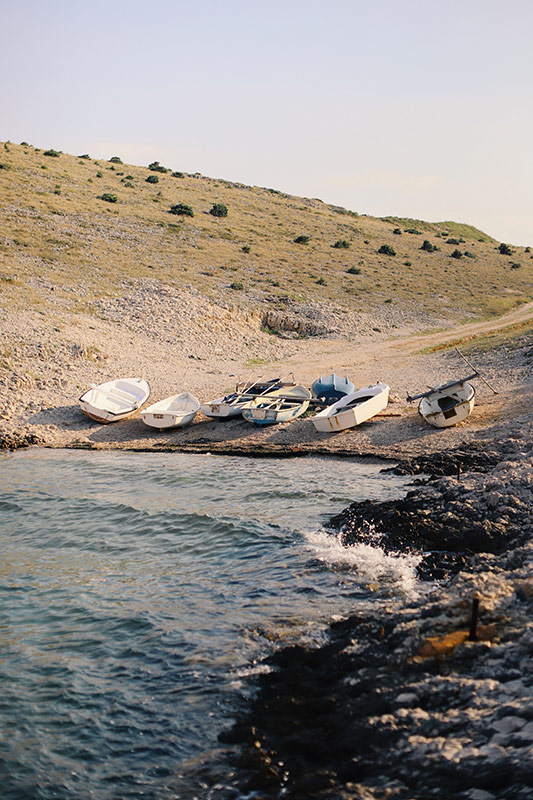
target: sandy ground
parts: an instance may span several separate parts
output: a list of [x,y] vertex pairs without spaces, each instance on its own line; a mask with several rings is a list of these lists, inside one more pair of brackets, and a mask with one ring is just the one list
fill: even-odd
[[[475,410],[466,422],[445,430],[433,429],[417,413],[416,404],[407,403],[407,395],[422,392],[427,387],[472,373],[453,348],[425,354],[424,349],[471,340],[478,336],[514,329],[532,318],[533,304],[528,304],[497,320],[454,326],[440,332],[416,333],[407,328],[390,331],[355,331],[353,338],[284,339],[262,332],[257,316],[213,305],[198,296],[169,291],[147,294],[144,289],[106,305],[101,316],[72,314],[65,307],[58,308],[58,324],[50,326],[37,311],[6,312],[2,327],[0,385],[0,437],[35,435],[45,446],[132,449],[174,449],[265,454],[324,453],[396,459],[451,448],[479,438],[504,435],[504,428],[530,416],[532,389],[532,338],[528,333],[493,348],[470,351],[470,357],[497,394],[478,378]],[[138,414],[115,424],[101,425],[82,415],[77,399],[89,385],[124,376],[143,376],[153,388],[149,403],[186,389],[206,403],[233,389],[237,379],[294,375],[294,379],[309,387],[318,376],[333,372],[348,376],[358,388],[382,380],[391,386],[389,405],[382,415],[345,433],[317,433],[309,418],[261,429],[239,418],[221,422],[198,414],[191,426],[162,432],[146,427]]]

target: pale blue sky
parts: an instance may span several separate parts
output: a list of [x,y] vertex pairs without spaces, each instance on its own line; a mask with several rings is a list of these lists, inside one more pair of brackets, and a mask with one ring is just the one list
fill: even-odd
[[260,3],[253,0],[144,0],[92,0],[27,0],[19,4],[0,0],[1,37],[0,56],[0,138],[104,158],[119,155],[124,161],[143,165],[155,160],[173,168],[314,197],[366,214],[407,216],[435,221],[452,220],[473,224],[502,241],[533,246],[533,0],[328,0],[272,0]]

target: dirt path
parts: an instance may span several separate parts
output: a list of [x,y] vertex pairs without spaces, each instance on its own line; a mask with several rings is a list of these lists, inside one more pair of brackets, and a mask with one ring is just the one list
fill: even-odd
[[[417,371],[423,376],[442,368],[443,355],[437,352],[422,354],[421,351],[427,348],[448,349],[451,345],[510,330],[533,322],[533,302],[522,306],[499,318],[469,323],[441,331],[408,336],[404,338],[381,341],[358,341],[357,343],[309,340],[300,346],[298,354],[275,363],[278,369],[292,369],[299,380],[313,380],[318,372],[348,373],[357,383],[366,383],[381,379],[400,392],[408,391]],[[461,372],[465,364],[457,356],[457,369]],[[417,370],[414,363],[419,365]]]

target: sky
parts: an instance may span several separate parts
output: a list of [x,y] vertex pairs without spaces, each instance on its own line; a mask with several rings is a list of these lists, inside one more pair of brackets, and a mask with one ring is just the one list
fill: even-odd
[[0,139],[105,159],[117,154],[127,163],[146,165],[155,159],[170,168],[316,198],[363,214],[468,223],[508,244],[533,245],[533,0],[327,0],[187,0],[48,0],[0,1]]

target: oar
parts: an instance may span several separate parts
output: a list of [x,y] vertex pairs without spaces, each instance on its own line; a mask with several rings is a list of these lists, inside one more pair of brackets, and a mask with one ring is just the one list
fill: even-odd
[[495,393],[493,394],[498,394],[497,389],[496,391],[492,385],[482,376],[476,368],[461,352],[456,346],[455,349],[456,351],[471,368],[475,370],[478,377]]

